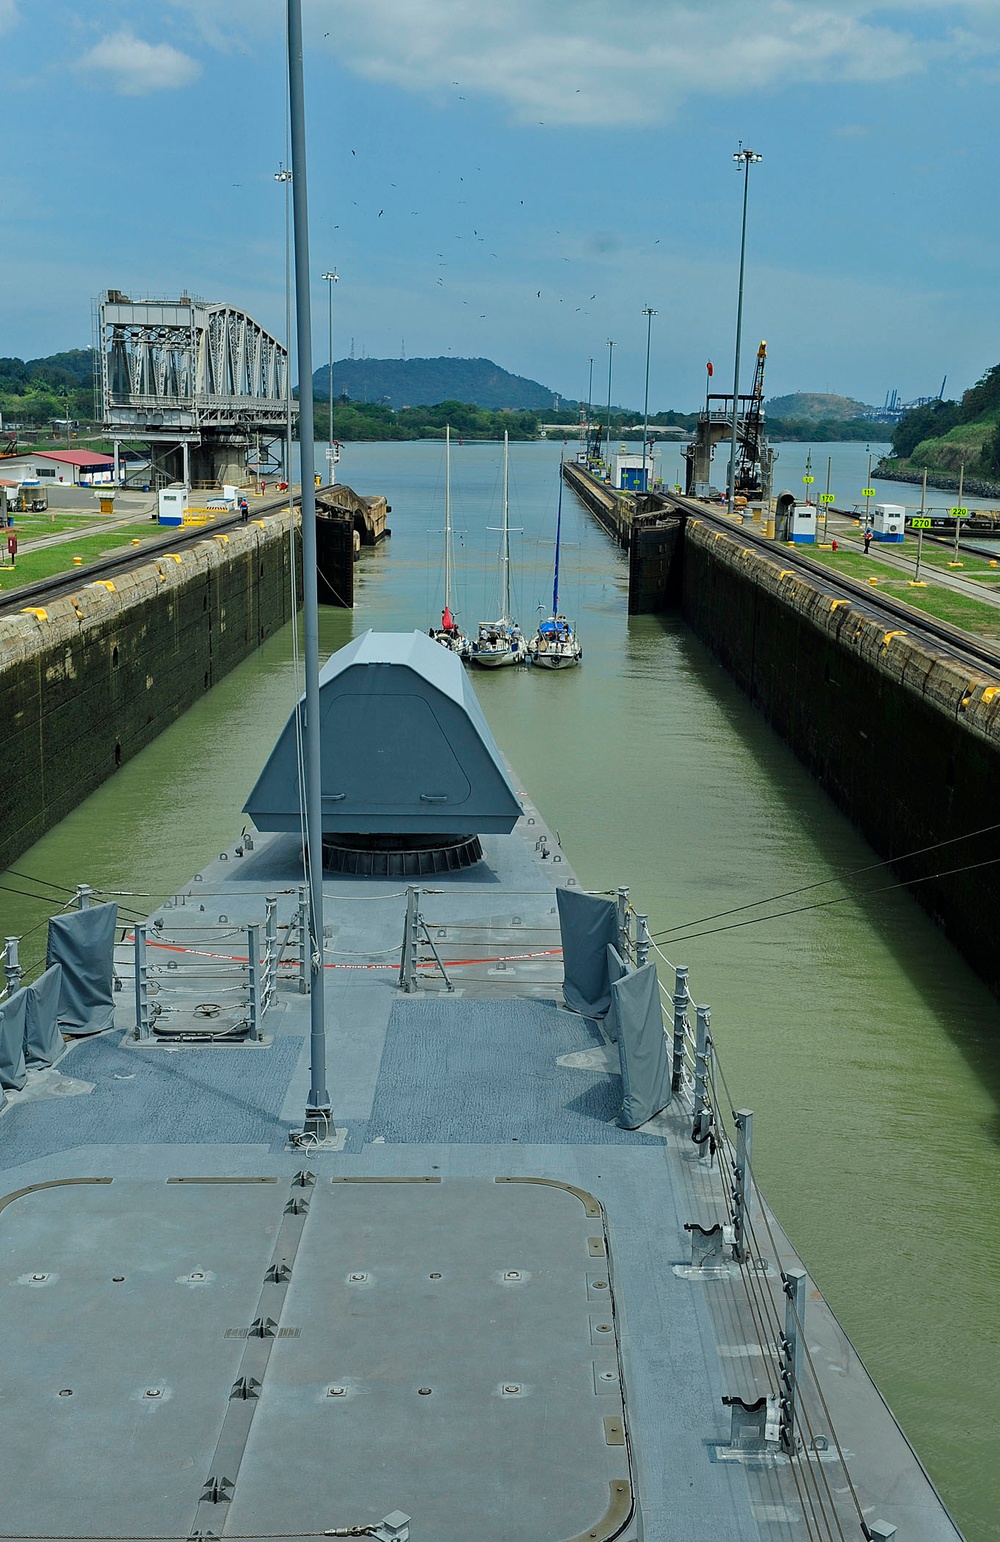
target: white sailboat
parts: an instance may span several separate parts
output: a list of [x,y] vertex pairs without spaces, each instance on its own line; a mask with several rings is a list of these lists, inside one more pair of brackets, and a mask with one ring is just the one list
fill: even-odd
[[559,486],[554,568],[552,613],[548,619],[540,622],[538,630],[529,647],[529,656],[532,663],[551,670],[564,669],[579,664],[582,659],[582,649],[574,625],[559,610],[559,571],[563,482],[562,465],[560,460]]
[[429,633],[438,643],[464,658],[468,655],[470,643],[457,625],[452,608],[451,590],[453,563],[451,515],[450,444],[450,426],[446,425],[445,444],[445,506],[444,601],[440,626],[430,628]]
[[471,662],[486,668],[494,668],[523,663],[527,657],[527,643],[517,623],[511,617],[509,502],[508,494],[509,474],[509,437],[505,431],[503,461],[501,551],[500,557],[502,576],[502,613],[498,620],[480,623],[477,636],[472,642],[468,656]]

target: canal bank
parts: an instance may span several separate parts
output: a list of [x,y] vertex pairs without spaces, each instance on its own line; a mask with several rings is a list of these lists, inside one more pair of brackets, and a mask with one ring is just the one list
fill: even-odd
[[116,577],[81,584],[73,593],[0,619],[0,719],[4,724],[5,775],[0,780],[0,862],[5,866],[143,748],[264,641],[287,624],[292,614],[291,557],[288,514],[277,514],[148,561]]
[[[1000,1067],[996,1002],[905,891],[875,892],[883,876],[862,871],[878,859],[679,616],[626,616],[627,562],[592,520],[564,501],[563,596],[585,645],[584,667],[556,677],[509,669],[473,681],[495,734],[549,824],[557,829],[583,883],[600,890],[628,882],[670,956],[690,965],[700,998],[709,1001],[733,1099],[755,1110],[755,1165],[768,1194],[972,1542],[994,1542],[999,1535],[993,1471],[1000,1421],[993,1396],[1000,1366],[994,1295],[1000,1252],[989,1223],[1000,1178]],[[44,952],[44,914],[77,880],[124,892],[124,910],[151,909],[150,889],[170,892],[241,833],[243,802],[299,690],[288,627],[233,671],[0,878],[5,926],[28,933],[22,953],[29,965]],[[395,506],[392,543],[361,553],[355,611],[322,614],[322,647],[329,653],[368,627],[425,630],[440,603],[443,447],[439,445],[349,446],[342,471],[354,486],[379,486]],[[453,452],[459,606],[464,623],[490,614],[500,449],[478,444]],[[511,455],[521,621],[550,600],[559,446],[516,445]],[[756,903],[794,889],[808,891],[770,905]]]

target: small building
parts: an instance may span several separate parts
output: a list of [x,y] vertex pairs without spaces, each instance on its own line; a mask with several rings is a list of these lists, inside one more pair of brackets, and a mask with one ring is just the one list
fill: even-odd
[[651,458],[647,455],[645,463],[642,455],[622,452],[615,455],[613,461],[613,485],[616,489],[626,491],[647,491],[646,483],[651,464]]
[[84,450],[70,450],[62,451],[48,450],[18,453],[14,456],[0,458],[0,470],[4,478],[18,481],[33,480],[54,485],[90,486],[114,481],[114,457],[108,454]]
[[904,538],[906,506],[886,503],[877,503],[874,508],[873,529],[874,540],[877,542],[901,544]]

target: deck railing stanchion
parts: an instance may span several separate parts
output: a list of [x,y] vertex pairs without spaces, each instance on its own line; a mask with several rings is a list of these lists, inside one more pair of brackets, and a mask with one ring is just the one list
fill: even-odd
[[265,896],[264,958],[262,988],[263,1008],[266,1013],[276,987],[277,965],[277,898],[273,896]]
[[712,1115],[708,1092],[710,1077],[711,1040],[710,1033],[710,1009],[706,1006],[696,1006],[696,1034],[694,1102],[692,1139],[699,1148],[699,1156],[707,1154],[705,1148],[710,1147],[709,1136],[711,1131]]
[[299,886],[299,901],[297,922],[299,946],[299,994],[307,994],[309,987],[309,892],[307,886]]
[[752,1179],[750,1169],[752,1150],[752,1131],[753,1113],[749,1109],[735,1110],[734,1117],[737,1135],[735,1156],[732,1218],[734,1231],[733,1250],[734,1260],[741,1263],[745,1260],[746,1252],[745,1244],[747,1221],[752,1192]]
[[671,1084],[673,1092],[679,1092],[682,1086],[687,1018],[686,1014],[689,999],[688,982],[689,969],[685,966],[675,967],[675,989],[673,997],[673,1032],[672,1075]]
[[260,954],[260,924],[252,923],[247,926],[249,1000],[248,1009],[249,1037],[253,1039],[259,1039],[263,1014],[263,1005]]
[[13,995],[19,987],[22,972],[19,962],[19,937],[8,937],[5,939],[4,972],[9,996]]
[[91,886],[86,884],[78,884],[76,890],[76,905],[78,910],[84,910],[89,908],[92,892]]
[[134,970],[136,1033],[139,1040],[149,1039],[150,1034],[150,1015],[147,946],[147,924],[141,923],[134,927]]
[[404,924],[398,985],[405,993],[413,993],[418,987],[416,968],[416,953],[420,889],[411,886],[407,888],[407,903]]
[[790,1269],[782,1273],[782,1285],[786,1296],[784,1333],[779,1339],[780,1364],[779,1373],[782,1385],[780,1400],[780,1438],[782,1447],[788,1454],[795,1450],[796,1395],[801,1382],[802,1342],[806,1297],[806,1272],[800,1269]]
[[638,914],[636,920],[636,955],[635,960],[637,968],[641,968],[647,963],[650,946],[650,937],[648,925],[648,916],[644,914]]
[[619,943],[618,951],[627,962],[629,958],[629,916],[628,912],[629,898],[629,887],[619,887],[617,891],[617,922]]

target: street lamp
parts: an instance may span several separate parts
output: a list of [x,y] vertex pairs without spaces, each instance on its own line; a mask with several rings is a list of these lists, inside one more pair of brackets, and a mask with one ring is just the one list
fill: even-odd
[[647,319],[647,331],[644,408],[643,457],[642,472],[643,490],[648,492],[647,465],[648,425],[648,404],[650,357],[651,321],[653,316],[658,314],[656,310],[647,306],[643,312]]
[[[293,418],[291,377],[292,355],[291,326],[291,218],[290,199],[292,171],[279,162],[279,169],[274,175],[274,180],[284,187],[285,238],[285,277],[286,341],[287,346],[285,391],[286,425],[284,456],[285,478],[289,486],[290,499],[293,426]],[[258,455],[258,491],[262,480],[259,453]]]
[[738,309],[736,331],[732,426],[727,506],[730,516],[734,514],[736,463],[739,404],[739,384],[747,217],[749,170],[751,165],[759,163],[763,157],[750,149],[744,149],[740,141],[740,147],[733,157],[734,163],[744,168],[744,180],[738,298]]
[[610,445],[612,383],[612,372],[614,341],[608,339],[609,357],[608,387],[607,430],[607,464],[609,475],[611,466]]
[[329,444],[328,455],[330,486],[335,485],[335,448],[334,423],[333,366],[334,362],[333,345],[333,287],[339,278],[335,268],[322,274],[323,280],[328,282],[329,296],[329,380],[328,384],[329,398]]

